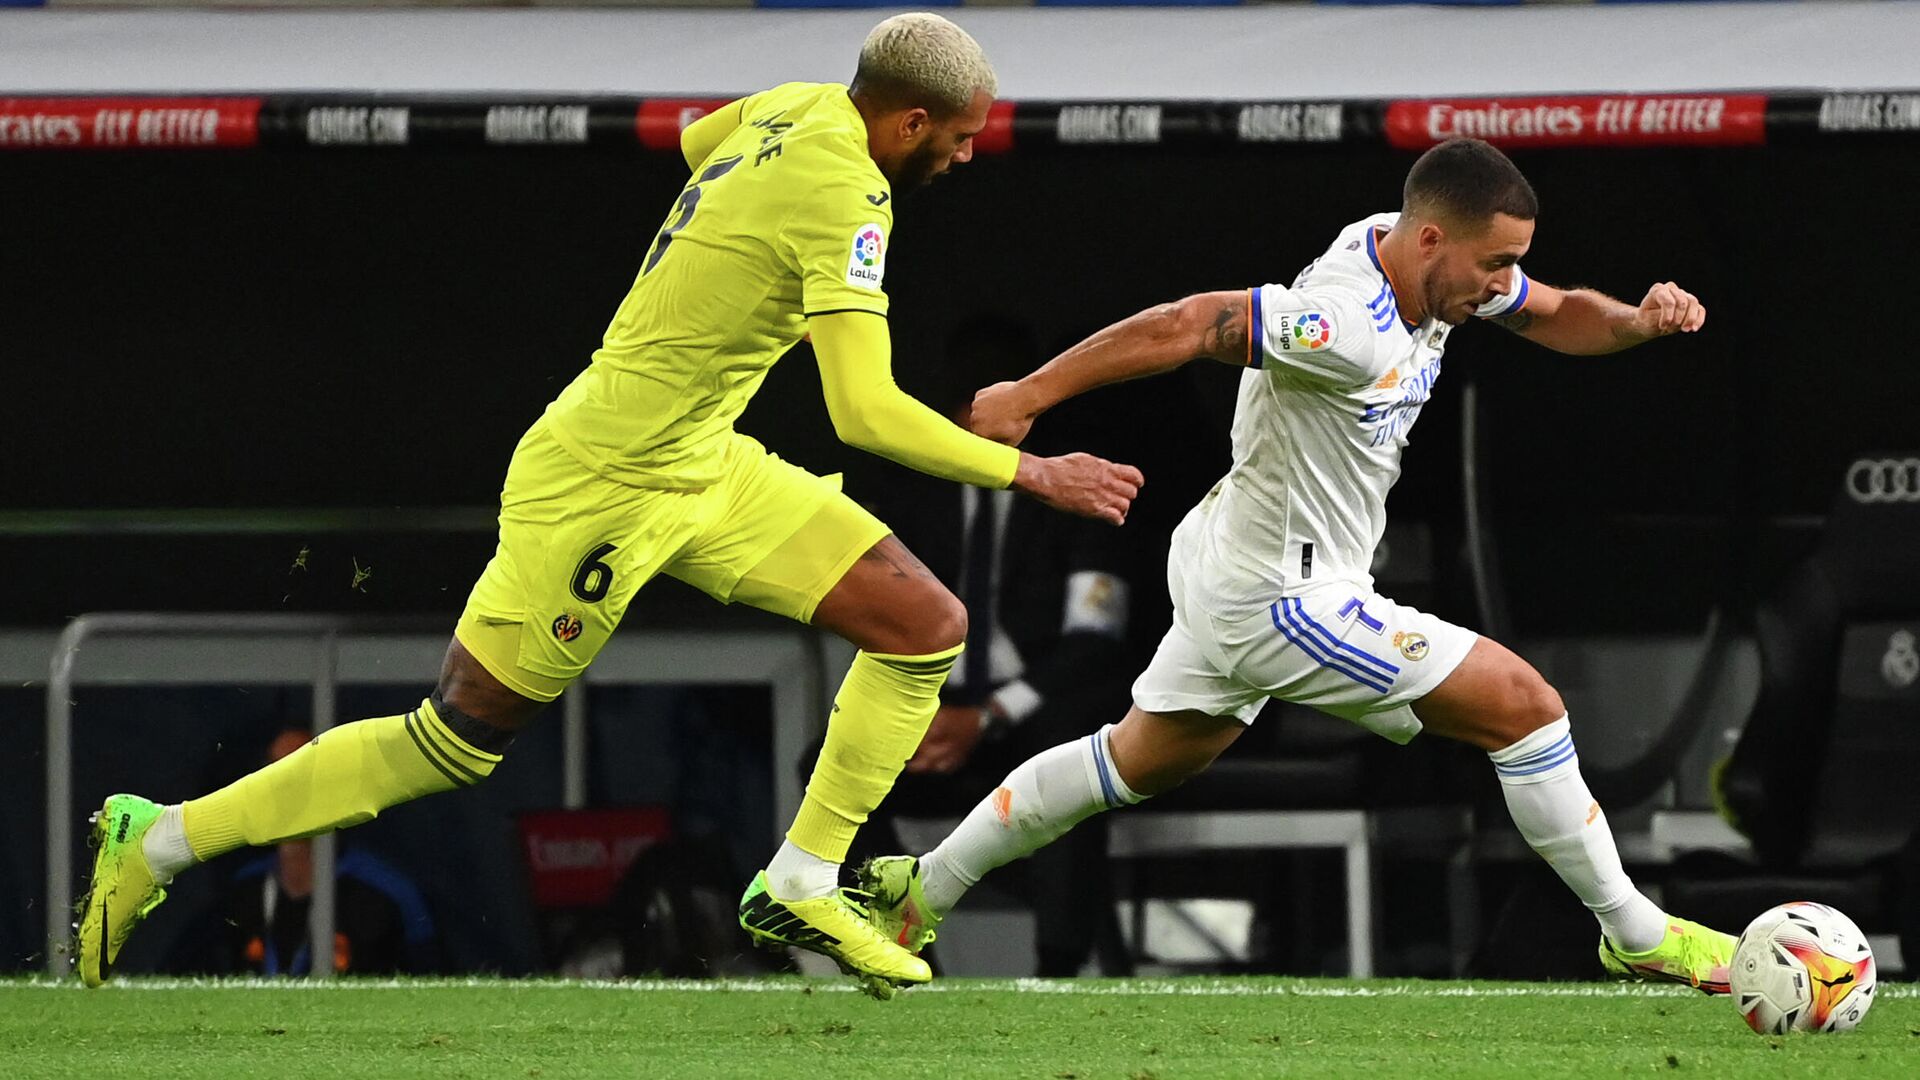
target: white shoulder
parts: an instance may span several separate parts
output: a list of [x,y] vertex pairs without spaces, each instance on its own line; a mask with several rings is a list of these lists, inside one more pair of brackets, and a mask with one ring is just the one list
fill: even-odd
[[1383,364],[1390,364],[1392,350],[1382,346],[1382,337],[1397,329],[1386,310],[1391,307],[1383,275],[1374,261],[1372,239],[1375,229],[1389,228],[1399,219],[1397,212],[1371,215],[1343,228],[1325,252],[1301,271],[1291,286],[1266,285],[1254,290],[1254,331],[1264,350],[1257,358],[1262,365],[1288,368],[1337,382],[1365,382],[1377,378]]
[[1370,216],[1343,227],[1325,251],[1302,271],[1295,281],[1295,287],[1302,287],[1311,280],[1316,284],[1323,281],[1330,285],[1344,284],[1357,292],[1364,291],[1370,296],[1379,275],[1371,256],[1370,238],[1376,229],[1390,228],[1399,217],[1398,213],[1384,213]]
[[1379,368],[1389,351],[1381,346],[1383,332],[1369,312],[1364,292],[1338,273],[1330,272],[1323,277],[1317,274],[1295,288],[1272,284],[1253,290],[1254,338],[1261,345],[1258,366],[1292,369],[1337,382],[1366,382],[1378,377]]

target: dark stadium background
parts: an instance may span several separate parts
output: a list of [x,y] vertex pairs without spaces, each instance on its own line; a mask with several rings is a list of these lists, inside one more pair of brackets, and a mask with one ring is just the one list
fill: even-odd
[[[635,152],[569,153],[487,150],[14,155],[0,174],[7,240],[0,247],[9,399],[6,509],[489,506],[515,440],[588,357],[686,173],[676,157]],[[1775,547],[1774,525],[1821,512],[1846,461],[1913,432],[1920,366],[1906,361],[1900,287],[1911,252],[1912,149],[1889,142],[1754,149],[1517,152],[1544,204],[1528,271],[1548,283],[1591,285],[1635,301],[1654,280],[1679,280],[1710,307],[1706,333],[1605,358],[1562,358],[1484,326],[1458,335],[1391,504],[1396,515],[1456,513],[1459,387],[1470,378],[1485,384],[1492,493],[1519,623],[1528,630],[1691,626],[1717,590],[1744,585]],[[901,204],[889,271],[898,380],[925,394],[943,377],[942,339],[957,322],[980,311],[1019,315],[1054,342],[1184,292],[1288,280],[1347,220],[1396,205],[1406,152],[1308,147],[1161,154],[1089,151],[979,159]],[[246,557],[196,543],[6,539],[5,613],[10,621],[43,624],[96,607],[254,607],[264,596]],[[742,427],[815,470],[850,469],[856,495],[887,483],[891,470],[835,443],[804,346],[778,365]],[[1139,436],[1210,464],[1222,461],[1233,373],[1191,369],[1200,408],[1169,409]],[[350,601],[363,608],[416,607],[439,587],[469,585],[489,547],[480,541],[441,552]]]

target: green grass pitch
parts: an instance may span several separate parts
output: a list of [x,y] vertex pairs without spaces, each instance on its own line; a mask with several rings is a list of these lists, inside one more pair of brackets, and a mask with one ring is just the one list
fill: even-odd
[[8,1079],[94,1077],[160,1080],[179,1077],[470,1078],[881,1078],[885,1080],[1036,1077],[1066,1080],[1220,1077],[1524,1078],[1671,1075],[1854,1078],[1920,1076],[1920,996],[1910,984],[1887,984],[1859,1032],[1843,1036],[1760,1037],[1745,1029],[1730,1003],[1681,988],[1609,985],[1190,978],[1157,980],[989,981],[948,979],[882,1004],[852,993],[846,983],[798,980],[598,983],[436,979],[311,983],[134,979],[89,993],[70,983],[0,982],[0,1070]]

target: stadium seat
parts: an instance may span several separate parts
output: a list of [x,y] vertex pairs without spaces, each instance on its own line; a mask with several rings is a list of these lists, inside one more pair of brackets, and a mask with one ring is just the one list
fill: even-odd
[[1447,862],[1450,934],[1456,967],[1464,961],[1468,927],[1458,900],[1466,883],[1465,842],[1471,834],[1471,814],[1465,805],[1443,801],[1436,757],[1392,746],[1360,728],[1306,708],[1274,702],[1247,736],[1206,772],[1175,791],[1111,818],[1110,853],[1123,867],[1121,895],[1133,900],[1132,936],[1135,953],[1143,952],[1146,897],[1213,896],[1223,881],[1218,874],[1153,874],[1134,864],[1147,859],[1204,858],[1227,852],[1238,863],[1246,853],[1333,849],[1343,852],[1348,972],[1361,978],[1375,974],[1379,908],[1378,857],[1385,851],[1417,852]]

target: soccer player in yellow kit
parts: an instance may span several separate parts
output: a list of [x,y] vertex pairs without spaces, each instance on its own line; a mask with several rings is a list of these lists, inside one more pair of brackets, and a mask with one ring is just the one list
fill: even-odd
[[976,42],[944,18],[923,14],[892,17],[868,35],[852,85],[791,83],[735,101],[686,128],[681,145],[693,174],[655,239],[592,361],[518,443],[503,489],[498,549],[471,593],[433,694],[405,714],[363,720],[328,731],[297,752],[208,796],[169,806],[114,794],[94,818],[95,866],[78,933],[77,965],[84,983],[100,985],[132,928],[165,897],[164,886],[182,869],[243,845],[267,845],[361,823],[398,802],[475,783],[492,772],[516,732],[587,668],[644,582],[664,572],[727,602],[743,602],[839,633],[860,648],[835,700],[824,748],[788,838],[742,898],[741,923],[756,940],[828,954],[879,996],[931,977],[926,963],[873,929],[837,880],[850,841],[920,742],[966,634],[965,609],[883,525],[826,479],[783,461],[732,427],[775,360],[810,332],[831,417],[842,440],[936,476],[990,488],[1015,487],[1056,508],[1120,524],[1142,480],[1137,470],[1080,453],[1041,459],[971,435],[901,392],[892,381],[883,279],[894,197],[969,159],[997,85]]

